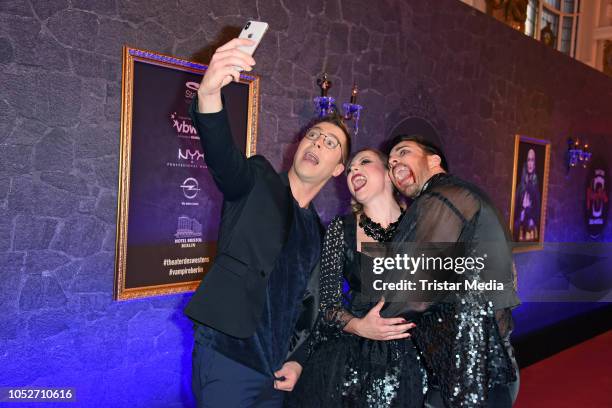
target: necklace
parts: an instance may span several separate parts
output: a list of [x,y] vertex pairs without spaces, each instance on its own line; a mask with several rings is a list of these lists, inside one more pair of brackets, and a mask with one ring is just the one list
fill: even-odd
[[402,210],[400,215],[396,221],[389,224],[387,228],[383,228],[380,224],[373,221],[363,212],[361,213],[359,221],[359,225],[363,230],[366,235],[374,239],[379,242],[387,242],[391,241],[404,214],[404,211]]

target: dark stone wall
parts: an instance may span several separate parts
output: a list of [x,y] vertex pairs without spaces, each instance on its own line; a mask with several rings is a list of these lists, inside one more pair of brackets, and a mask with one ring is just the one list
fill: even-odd
[[[546,238],[553,241],[587,241],[583,218],[586,171],[577,168],[567,175],[563,164],[568,134],[589,138],[597,152],[609,161],[612,155],[612,79],[512,30],[456,0],[425,1],[290,0],[3,0],[0,4],[0,308],[0,385],[76,386],[80,406],[183,406],[193,404],[189,389],[190,373],[191,327],[181,312],[190,294],[117,303],[112,301],[112,291],[120,125],[121,49],[123,44],[207,62],[211,47],[238,33],[246,19],[266,20],[272,27],[256,54],[256,71],[262,78],[258,152],[267,156],[278,169],[289,165],[298,130],[312,117],[312,98],[316,96],[315,75],[326,70],[334,83],[331,94],[341,102],[347,101],[354,81],[362,89],[358,101],[365,106],[355,148],[380,144],[397,123],[409,116],[425,117],[438,129],[455,173],[484,187],[507,218],[510,206],[514,133],[551,140],[552,149]],[[594,306],[552,305],[534,307],[518,311],[525,328]],[[344,180],[328,184],[316,202],[325,221],[346,208]],[[547,260],[536,252],[516,256],[521,276],[545,276]],[[612,228],[609,224],[604,240],[612,241]]]

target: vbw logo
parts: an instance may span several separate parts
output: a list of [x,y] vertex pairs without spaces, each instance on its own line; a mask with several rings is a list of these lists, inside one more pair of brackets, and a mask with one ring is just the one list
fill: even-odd
[[179,116],[175,111],[170,116],[172,126],[176,131],[179,137],[182,136],[189,136],[187,137],[195,136],[197,139],[197,131],[194,126],[190,123],[191,121],[187,118],[183,118]]

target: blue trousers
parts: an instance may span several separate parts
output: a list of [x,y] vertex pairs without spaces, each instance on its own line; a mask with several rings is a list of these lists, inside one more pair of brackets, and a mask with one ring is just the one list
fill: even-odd
[[196,341],[194,345],[192,360],[192,389],[196,398],[198,408],[245,408],[249,407],[266,408],[281,408],[283,403],[284,392],[274,389],[274,380],[271,376],[267,376],[237,362],[214,350],[205,343]]

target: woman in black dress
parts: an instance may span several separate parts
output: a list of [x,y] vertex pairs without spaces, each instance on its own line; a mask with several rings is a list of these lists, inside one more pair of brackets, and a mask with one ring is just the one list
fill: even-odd
[[[294,390],[285,397],[285,405],[289,407],[316,407],[320,408],[357,407],[422,407],[427,381],[416,350],[408,332],[415,325],[402,318],[384,318],[380,316],[384,301],[374,302],[361,291],[360,254],[362,242],[390,242],[404,212],[394,196],[394,189],[388,176],[386,155],[374,149],[365,149],[356,153],[347,167],[347,184],[353,198],[353,214],[333,219],[326,232],[321,261],[321,298],[319,323],[309,345],[310,357]],[[348,292],[343,291],[343,282],[348,282]]]
[[[421,307],[409,301],[372,304],[370,297],[363,293],[360,272],[361,244],[365,242],[430,242],[417,232],[431,230],[438,220],[448,220],[446,206],[425,215],[415,201],[406,217],[393,197],[393,190],[388,182],[384,156],[373,149],[357,153],[350,163],[347,182],[356,204],[351,215],[334,219],[326,231],[321,264],[321,318],[310,343],[310,357],[293,392],[286,396],[286,406],[294,407],[422,407],[427,392],[426,407],[494,407],[511,406],[516,393],[518,377],[509,338],[512,327],[510,309],[517,301],[512,286],[490,299],[477,292],[456,293],[457,297],[434,300]],[[487,224],[489,206],[473,186],[460,182],[450,175],[434,176],[423,190],[426,196],[429,191],[449,195],[464,211],[481,214],[479,217],[468,217],[465,224],[438,223],[440,228],[459,230],[463,238],[473,244],[480,242],[471,238],[481,223]],[[453,197],[458,184],[472,193]],[[406,331],[415,327],[399,316],[414,319],[418,326],[409,335]],[[347,295],[343,295],[343,278],[349,283]],[[497,268],[484,272],[483,278],[496,272]],[[484,243],[494,239],[485,233]],[[421,228],[415,228],[417,219]]]

